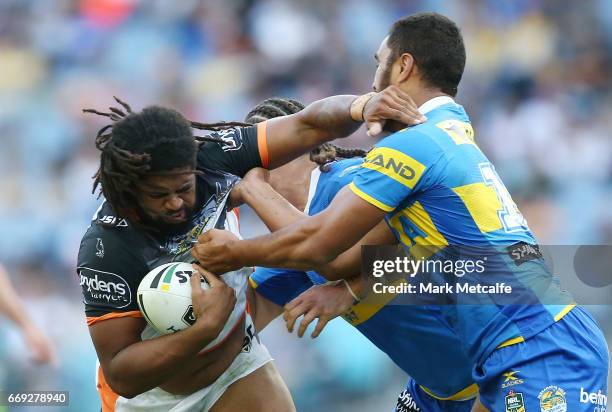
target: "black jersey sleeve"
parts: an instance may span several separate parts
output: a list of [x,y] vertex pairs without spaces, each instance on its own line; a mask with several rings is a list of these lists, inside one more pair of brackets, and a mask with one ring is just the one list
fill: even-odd
[[211,170],[218,170],[236,175],[242,177],[251,169],[257,167],[268,167],[267,148],[265,138],[265,123],[260,125],[245,128],[237,127],[213,133],[208,136],[218,139],[220,142],[206,142],[201,145],[198,154],[198,168],[205,168]]
[[115,233],[116,229],[104,229],[94,224],[86,233],[81,243],[78,258],[77,272],[82,291],[88,324],[90,323],[90,318],[97,318],[111,313],[139,311],[136,298],[136,294],[140,279],[149,271],[143,259],[130,251],[131,247]]

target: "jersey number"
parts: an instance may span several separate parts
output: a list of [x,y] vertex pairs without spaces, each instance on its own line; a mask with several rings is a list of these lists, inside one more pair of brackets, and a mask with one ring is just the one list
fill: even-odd
[[498,216],[506,232],[510,232],[528,229],[527,222],[512,199],[510,194],[502,182],[491,163],[485,162],[487,163],[480,163],[479,166],[481,174],[486,185],[491,186],[495,191],[503,209],[498,210]]

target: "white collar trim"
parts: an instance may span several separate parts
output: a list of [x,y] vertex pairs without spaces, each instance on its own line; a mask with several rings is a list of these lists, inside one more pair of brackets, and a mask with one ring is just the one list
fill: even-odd
[[304,209],[304,213],[308,215],[311,203],[312,200],[315,194],[321,172],[318,166],[311,172],[309,190],[308,195],[307,202]]
[[433,110],[442,105],[450,103],[454,103],[454,99],[449,96],[438,96],[427,101],[418,108],[418,109],[421,114],[425,114]]

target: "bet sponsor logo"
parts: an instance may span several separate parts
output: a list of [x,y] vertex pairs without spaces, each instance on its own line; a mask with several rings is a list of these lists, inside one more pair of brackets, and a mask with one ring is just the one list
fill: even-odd
[[508,388],[515,385],[523,384],[524,380],[520,379],[517,375],[520,371],[511,371],[509,372],[503,373],[503,375],[505,379],[501,386],[503,389]]
[[123,277],[113,273],[100,271],[84,267],[79,268],[79,278],[86,304],[108,307],[119,309],[128,306],[131,302],[131,291],[128,284]]
[[594,405],[593,412],[607,412],[607,394],[600,389],[596,392],[590,392],[582,387],[580,389],[580,404],[589,404]]
[[539,393],[538,398],[540,402],[540,406],[541,412],[567,412],[567,407],[566,394],[564,390],[557,386],[552,385],[545,388]]
[[526,412],[523,395],[522,393],[518,393],[511,390],[505,398],[505,412]]
[[418,407],[416,402],[411,393],[406,389],[400,393],[397,402],[395,412],[421,412],[421,409]]

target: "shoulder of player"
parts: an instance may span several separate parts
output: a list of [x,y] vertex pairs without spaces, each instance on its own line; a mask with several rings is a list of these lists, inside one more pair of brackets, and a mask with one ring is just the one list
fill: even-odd
[[438,135],[427,124],[423,124],[403,129],[384,138],[374,146],[368,157],[374,156],[387,150],[398,152],[413,158],[421,163],[426,164],[435,162],[441,157],[445,155],[446,150]]
[[140,252],[145,245],[146,242],[142,235],[135,233],[133,228],[129,227],[107,227],[94,220],[84,235],[81,241],[78,256],[78,266],[91,265],[102,268],[111,266],[115,268],[121,265],[132,264],[136,267],[144,264],[144,260]]
[[240,150],[243,145],[244,139],[247,133],[250,133],[253,128],[251,125],[247,127],[234,127],[227,129],[213,132],[206,135],[207,139],[200,146],[198,155],[206,156],[215,152],[209,149],[215,148],[222,152],[226,152]]

